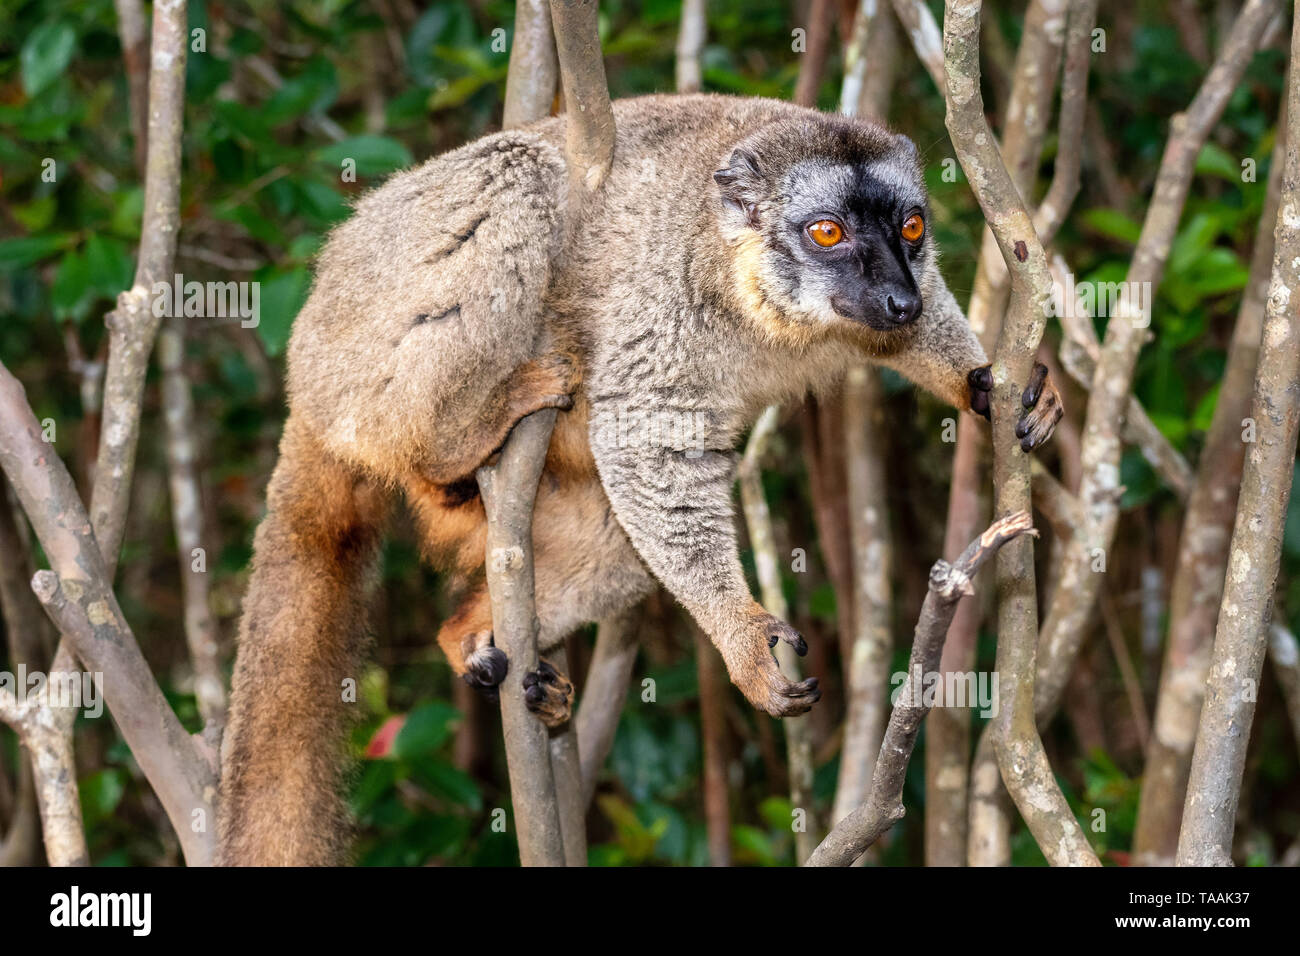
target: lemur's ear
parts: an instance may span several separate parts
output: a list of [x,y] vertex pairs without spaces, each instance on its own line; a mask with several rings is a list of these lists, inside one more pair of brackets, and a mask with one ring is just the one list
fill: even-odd
[[895,141],[902,152],[911,160],[919,163],[919,151],[914,141],[905,135],[901,134],[896,134]]
[[719,186],[722,199],[725,203],[742,211],[748,224],[755,229],[758,225],[757,203],[763,198],[764,180],[755,154],[747,148],[741,147],[734,150],[729,159],[727,166],[714,172],[713,177]]

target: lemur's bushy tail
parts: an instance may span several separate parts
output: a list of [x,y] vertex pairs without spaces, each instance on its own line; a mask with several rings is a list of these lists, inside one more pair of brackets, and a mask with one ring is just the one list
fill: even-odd
[[290,415],[280,446],[280,457],[268,488],[268,513],[256,532],[251,582],[245,599],[222,764],[219,862],[229,865],[322,865],[340,862],[347,852],[349,825],[342,789],[347,766],[345,736],[357,706],[346,690],[360,680],[367,629],[364,617],[386,511],[384,491],[327,456],[300,418]]

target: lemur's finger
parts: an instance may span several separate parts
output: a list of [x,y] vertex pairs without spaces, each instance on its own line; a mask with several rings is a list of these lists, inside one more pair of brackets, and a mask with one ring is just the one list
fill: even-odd
[[973,390],[971,394],[971,410],[987,419],[991,420],[990,393],[986,391]]
[[1047,365],[1038,362],[1034,367],[1029,382],[1022,395],[1022,405],[1026,408],[1033,408],[1039,400],[1043,387],[1048,375]]
[[784,641],[792,647],[799,656],[805,656],[808,650],[806,642],[802,636],[792,627],[778,620],[774,620],[769,629],[768,636],[768,643],[769,649],[774,648],[779,641]]

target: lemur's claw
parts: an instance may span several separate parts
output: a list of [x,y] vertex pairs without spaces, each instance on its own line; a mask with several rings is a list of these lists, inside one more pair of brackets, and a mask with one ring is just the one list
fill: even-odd
[[480,691],[490,700],[496,700],[498,696],[498,687],[508,673],[509,661],[504,652],[494,646],[493,639],[490,635],[487,644],[480,647],[470,655],[466,662],[466,672],[463,678],[466,684]]
[[1052,434],[1064,411],[1060,394],[1051,379],[1045,365],[1037,363],[1032,371],[1029,383],[1023,393],[1022,404],[1026,410],[1016,427],[1015,434],[1020,440],[1022,451],[1029,452],[1046,442]]
[[560,727],[570,719],[572,708],[573,684],[545,659],[540,659],[536,670],[525,674],[522,683],[527,709],[541,720],[549,728]]

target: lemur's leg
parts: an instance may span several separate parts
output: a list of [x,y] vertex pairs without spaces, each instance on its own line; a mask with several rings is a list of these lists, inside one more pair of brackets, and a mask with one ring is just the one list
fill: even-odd
[[[780,672],[770,648],[779,640],[787,641],[802,655],[807,647],[798,632],[766,611],[751,597],[739,560],[732,507],[733,455],[716,451],[676,451],[648,441],[625,441],[614,428],[592,427],[592,449],[604,487],[618,519],[646,565],[698,621],[722,654],[732,680],[754,706],[776,717],[805,713],[820,697],[816,678],[793,683]],[[593,422],[617,421],[617,402],[604,412],[593,403]]]
[[219,861],[229,865],[329,865],[345,859],[349,824],[342,788],[347,766],[346,732],[357,706],[345,701],[345,680],[360,680],[365,640],[364,612],[387,509],[384,492],[323,452],[299,416],[290,415],[281,441],[279,460],[268,487],[268,512],[255,533],[252,575],[241,622],[221,780]]
[[[527,704],[551,727],[567,720],[572,706],[572,684],[545,659],[545,653],[579,627],[621,611],[648,593],[654,583],[616,520],[596,476],[576,470],[556,449],[568,440],[567,430],[575,426],[567,415],[561,417],[534,508],[533,527],[536,610],[540,626],[538,641],[545,665],[526,678]],[[474,587],[440,629],[438,641],[455,672],[476,688],[491,693],[504,677],[508,666],[505,654],[493,641],[490,604],[485,586]],[[473,488],[464,486],[461,499],[428,487],[408,486],[428,552],[446,548],[448,534],[458,529],[463,543],[458,555],[462,568],[477,570],[482,564],[484,541],[481,531],[482,505]]]

